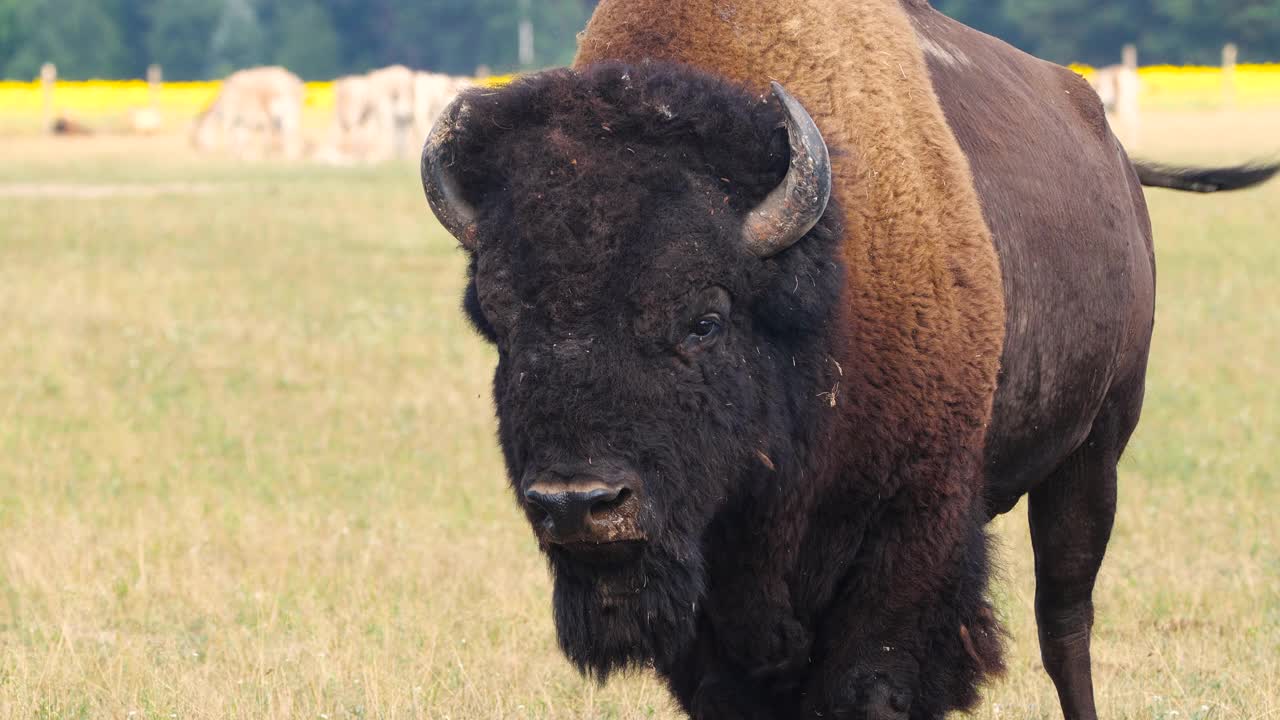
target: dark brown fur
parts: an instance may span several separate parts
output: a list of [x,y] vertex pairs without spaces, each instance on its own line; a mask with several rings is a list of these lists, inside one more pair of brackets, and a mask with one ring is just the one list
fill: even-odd
[[1154,255],[1147,206],[1133,166],[1107,124],[1101,103],[1087,83],[1073,72],[1031,57],[934,12],[925,2],[910,2],[909,10],[918,33],[932,49],[929,67],[950,125],[969,157],[986,218],[1001,259],[1008,319],[1000,383],[985,451],[988,514],[1004,513],[1028,492],[1037,568],[1036,608],[1045,667],[1057,685],[1067,718],[1094,718],[1089,652],[1093,584],[1109,538],[1115,506],[1116,465],[1140,415],[1154,310]]

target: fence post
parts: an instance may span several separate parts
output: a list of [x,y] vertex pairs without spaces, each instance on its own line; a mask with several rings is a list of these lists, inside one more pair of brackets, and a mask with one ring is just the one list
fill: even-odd
[[519,8],[521,17],[518,26],[518,60],[522,70],[529,70],[534,63],[534,30],[530,14],[530,0],[519,0]]
[[163,81],[163,74],[161,66],[157,64],[151,64],[147,70],[147,80],[149,87],[150,104],[152,109],[158,111],[159,107],[160,94]]
[[1138,70],[1138,56],[1136,46],[1131,43],[1123,46],[1122,53],[1122,65],[1116,73],[1115,84],[1116,95],[1115,102],[1115,111],[1119,133],[1125,144],[1131,148],[1139,145],[1140,125],[1140,82]]
[[54,120],[54,93],[57,80],[57,69],[53,63],[46,63],[41,67],[40,76],[43,99],[43,124],[46,131],[51,131]]
[[1223,102],[1228,109],[1234,107],[1236,99],[1236,84],[1235,72],[1238,59],[1238,46],[1234,43],[1227,43],[1224,47],[1222,53],[1222,80]]

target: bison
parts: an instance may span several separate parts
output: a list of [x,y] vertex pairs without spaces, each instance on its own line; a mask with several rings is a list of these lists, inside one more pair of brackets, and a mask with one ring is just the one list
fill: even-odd
[[1261,181],[1276,169],[1174,170],[1132,163],[1110,130],[1098,97],[1082,78],[950,20],[918,0],[603,0],[584,34],[574,66],[530,76],[500,90],[469,89],[442,115],[423,148],[422,174],[429,205],[469,255],[466,316],[498,352],[492,390],[508,477],[554,576],[554,615],[561,648],[579,669],[600,679],[629,666],[652,665],[690,715],[700,718],[934,718],[975,704],[980,683],[1002,670],[1001,631],[988,599],[988,521],[1029,495],[1043,658],[1069,718],[1094,718],[1089,651],[1092,587],[1108,540],[1116,499],[1116,464],[1139,418],[1153,317],[1155,262],[1142,182],[1198,190],[1230,189]]

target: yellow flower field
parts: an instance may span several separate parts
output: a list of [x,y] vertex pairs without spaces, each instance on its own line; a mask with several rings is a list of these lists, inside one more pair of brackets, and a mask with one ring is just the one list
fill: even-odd
[[[152,103],[149,85],[144,80],[91,80],[87,81],[59,81],[55,88],[54,107],[56,111],[76,117],[98,116],[124,113],[136,108],[147,107]],[[221,81],[165,82],[159,92],[158,105],[163,113],[176,115],[195,115],[212,102],[220,89]],[[42,113],[44,98],[39,80],[31,82],[0,81],[0,115],[30,115]],[[333,106],[333,81],[307,82],[306,105],[308,109],[330,112]],[[510,82],[511,75],[487,77],[482,83],[491,86]]]
[[[126,130],[129,126],[128,115],[135,110],[152,107],[151,89],[144,80],[91,80],[87,81],[60,81],[56,84],[51,111],[56,116],[63,116],[91,124],[96,131]],[[44,92],[40,81],[0,81],[0,134],[35,132],[39,130],[44,111]],[[178,130],[212,103],[221,88],[221,81],[164,82],[155,101],[168,130]],[[304,126],[319,127],[329,123],[334,103],[333,81],[306,82]],[[478,81],[481,85],[496,86],[510,82],[514,75],[497,75]]]
[[[151,94],[148,84],[142,80],[92,80],[88,81],[60,81],[55,86],[54,106],[56,110],[77,117],[115,114],[151,105]],[[159,92],[158,105],[162,112],[178,115],[194,115],[212,102],[220,89],[221,81],[165,82]],[[22,82],[0,81],[0,113],[17,115],[41,113],[43,105],[43,94],[40,82]],[[333,103],[332,82],[307,83],[307,107],[325,110],[331,109]]]
[[[1214,107],[1227,103],[1231,89],[1222,68],[1213,66],[1187,66],[1153,65],[1139,68],[1142,106],[1165,109]],[[1234,103],[1242,107],[1280,106],[1280,63],[1239,65],[1234,74]],[[1072,68],[1086,77],[1091,77],[1095,69],[1073,64]]]
[[[1280,107],[1280,64],[1239,65],[1235,73],[1233,94],[1221,68],[1201,66],[1148,66],[1140,69],[1142,106],[1151,109],[1209,109],[1232,102],[1239,108]],[[135,109],[151,106],[151,94],[147,82],[140,80],[58,81],[54,92],[53,112],[79,119],[101,119],[118,118]],[[192,117],[210,104],[218,93],[220,81],[164,83],[157,99],[158,109],[167,119],[178,120]],[[24,125],[43,114],[44,98],[40,82],[0,81],[0,128]],[[318,119],[329,114],[333,105],[333,82],[309,82],[307,86],[306,104],[309,116]],[[494,85],[510,82],[511,75],[488,78],[482,83]],[[1092,76],[1094,69],[1074,64],[1073,69],[1087,77]]]

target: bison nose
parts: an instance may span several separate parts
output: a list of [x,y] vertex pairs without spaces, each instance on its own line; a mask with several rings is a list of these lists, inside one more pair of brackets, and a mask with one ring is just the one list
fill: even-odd
[[619,487],[596,487],[580,490],[542,491],[536,485],[526,492],[526,498],[531,504],[545,513],[552,526],[553,534],[562,537],[568,537],[580,534],[588,525],[593,513],[607,511],[627,490]]
[[635,494],[638,483],[633,476],[624,475],[607,479],[578,475],[567,478],[550,473],[539,478],[529,486],[524,495],[536,530],[548,542],[555,544],[591,543],[595,544],[642,539],[637,526],[638,503]]

